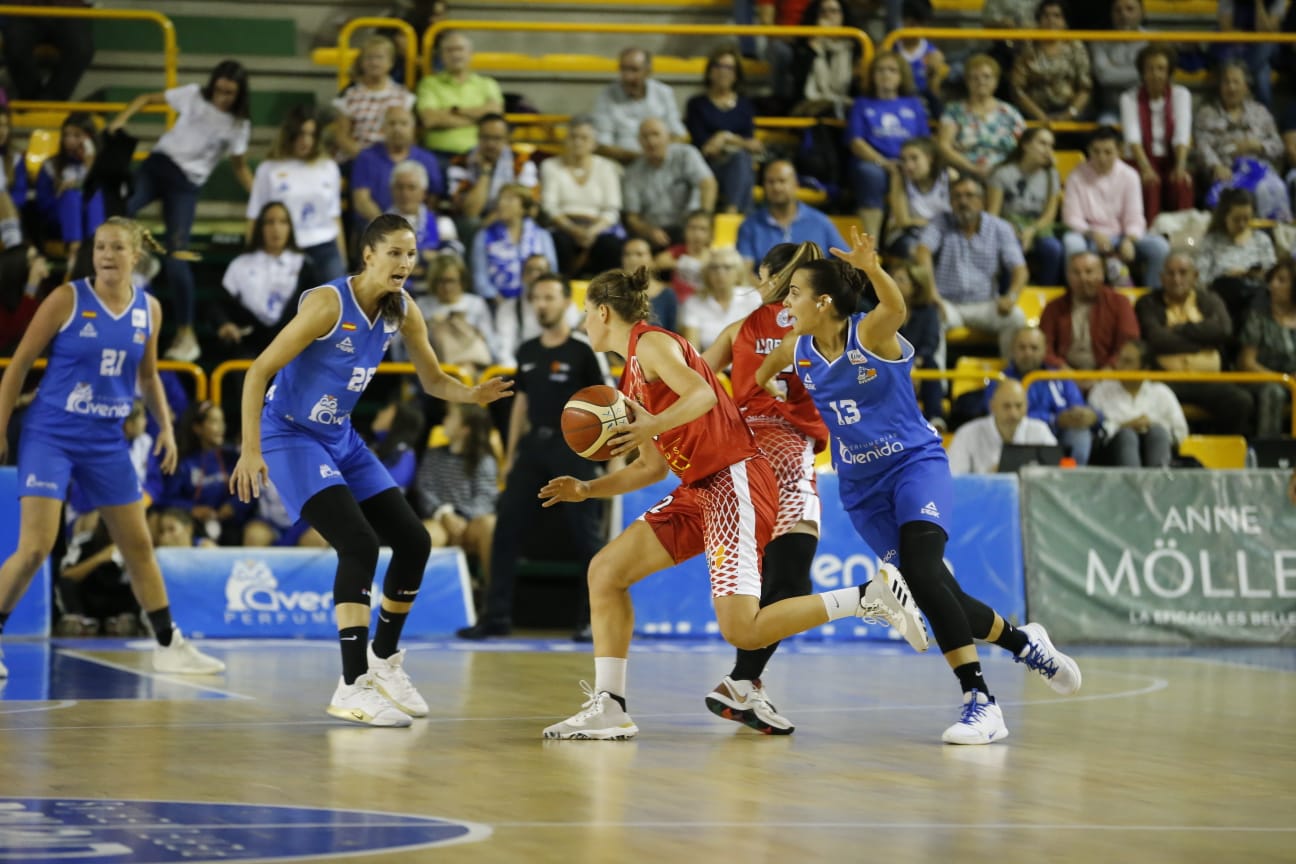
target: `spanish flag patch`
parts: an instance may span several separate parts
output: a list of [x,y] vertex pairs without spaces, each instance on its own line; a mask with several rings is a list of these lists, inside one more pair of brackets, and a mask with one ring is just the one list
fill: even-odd
[[801,367],[809,367],[812,365],[812,361],[808,359],[802,359],[797,361],[797,365]]
[[81,312],[81,317],[93,319],[93,318],[97,318],[97,312],[93,310],[85,310]]
[[355,331],[358,327],[353,323],[349,322],[345,322],[341,324],[341,329],[348,331]]

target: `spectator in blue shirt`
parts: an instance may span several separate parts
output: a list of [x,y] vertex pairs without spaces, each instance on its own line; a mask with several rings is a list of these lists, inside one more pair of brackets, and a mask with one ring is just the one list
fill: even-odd
[[445,189],[439,162],[431,152],[415,144],[415,121],[413,113],[407,108],[393,105],[386,111],[383,127],[384,140],[362,150],[354,160],[350,182],[354,217],[359,225],[364,225],[392,209],[391,176],[396,165],[406,161],[415,161],[426,169],[429,180],[428,190],[429,203],[435,208],[436,199]]
[[883,205],[890,186],[897,179],[900,150],[905,141],[928,134],[928,116],[923,102],[917,95],[910,66],[896,52],[883,52],[874,59],[870,70],[866,94],[855,100],[848,119],[847,140],[852,156],[852,178],[857,210],[866,234],[880,237],[883,218]]
[[691,97],[687,102],[684,121],[693,145],[703,153],[716,177],[719,188],[719,209],[725,212],[748,212],[752,207],[753,159],[764,155],[763,143],[755,137],[753,102],[741,92],[744,78],[741,58],[734,47],[723,46],[711,52],[704,73],[705,92]]
[[766,204],[751,211],[738,230],[737,249],[752,269],[772,247],[780,243],[814,242],[824,251],[834,246],[841,249],[850,248],[830,219],[822,212],[797,200],[799,186],[795,170],[790,162],[779,160],[766,165],[763,181]]
[[[1093,443],[1093,430],[1102,422],[1099,414],[1089,406],[1074,380],[1045,380],[1032,383],[1027,390],[1027,415],[1047,423],[1060,444],[1068,448],[1069,454],[1080,467],[1089,464]],[[1045,362],[1046,342],[1042,331],[1034,327],[1025,327],[1018,330],[1013,340],[1012,360],[1004,370],[1004,377],[1020,380],[1026,375],[1037,370],[1057,368]],[[997,381],[992,381],[986,391],[986,411],[997,385]]]
[[[94,143],[96,132],[91,114],[76,112],[67,116],[61,127],[59,151],[42,163],[35,181],[35,206],[44,227],[52,238],[62,240],[66,245],[68,262],[75,262],[82,241],[92,237],[105,218],[105,206],[102,192],[97,191],[90,195],[83,193],[83,186],[95,154]],[[16,182],[15,200],[20,201],[26,191],[24,182]],[[19,181],[25,181],[25,168],[19,165],[17,173]]]

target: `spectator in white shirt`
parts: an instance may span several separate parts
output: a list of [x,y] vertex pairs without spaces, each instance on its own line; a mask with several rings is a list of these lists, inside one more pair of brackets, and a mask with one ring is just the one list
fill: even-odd
[[738,282],[746,272],[743,260],[735,249],[730,247],[712,251],[703,271],[703,290],[692,296],[683,304],[680,317],[680,333],[700,351],[706,350],[730,323],[744,319],[763,304],[759,290]]
[[619,58],[619,78],[599,94],[592,112],[600,154],[623,164],[628,164],[640,155],[638,136],[642,121],[651,118],[661,119],[674,139],[685,140],[687,135],[673,90],[670,86],[652,78],[652,61],[650,52],[632,46],[623,50]]
[[988,474],[997,472],[1004,444],[1035,445],[1056,445],[1057,441],[1048,425],[1042,421],[1027,416],[1027,403],[1025,390],[1019,381],[1005,378],[998,386],[990,405],[991,414],[971,421],[961,426],[955,434],[948,453],[951,472],[956,475],[965,474]]
[[266,204],[275,201],[283,203],[290,213],[297,242],[301,250],[312,263],[316,276],[321,282],[333,280],[345,275],[345,238],[341,220],[341,175],[337,164],[323,153],[313,110],[304,104],[291,108],[281,125],[268,159],[258,166],[246,212],[248,222],[244,238],[251,241],[256,220]]
[[[1100,380],[1092,389],[1089,396],[1090,405],[1103,416],[1103,427],[1108,440],[1099,453],[1103,463],[1121,467],[1169,467],[1173,449],[1188,435],[1187,422],[1179,401],[1172,390],[1163,382],[1136,380]],[[1147,369],[1145,342],[1135,339],[1125,343],[1119,351],[1115,368],[1121,372]]]

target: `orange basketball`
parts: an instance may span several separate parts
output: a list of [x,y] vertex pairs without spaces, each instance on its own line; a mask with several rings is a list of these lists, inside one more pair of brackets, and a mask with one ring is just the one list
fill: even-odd
[[566,402],[561,419],[561,426],[564,438],[569,447],[580,456],[595,461],[605,461],[611,457],[608,439],[615,434],[617,427],[628,424],[633,419],[632,410],[621,392],[607,385],[591,385],[578,391]]

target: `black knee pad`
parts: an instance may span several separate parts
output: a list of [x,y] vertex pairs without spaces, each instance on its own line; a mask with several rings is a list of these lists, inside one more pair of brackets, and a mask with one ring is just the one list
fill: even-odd
[[900,530],[900,569],[919,607],[924,607],[924,598],[930,596],[937,586],[944,585],[954,591],[958,590],[956,585],[945,585],[947,577],[953,583],[944,564],[944,555],[947,539],[945,532],[936,524],[924,521],[914,521],[903,524]]
[[817,547],[818,538],[814,535],[800,532],[785,534],[773,540],[765,547],[762,579],[761,608],[784,599],[810,594],[812,588],[810,572]]
[[336,551],[339,560],[334,583],[334,603],[360,603],[368,605],[371,587],[379,556],[379,537],[365,518],[350,492],[345,486],[331,486],[311,497],[302,508],[302,515]]

